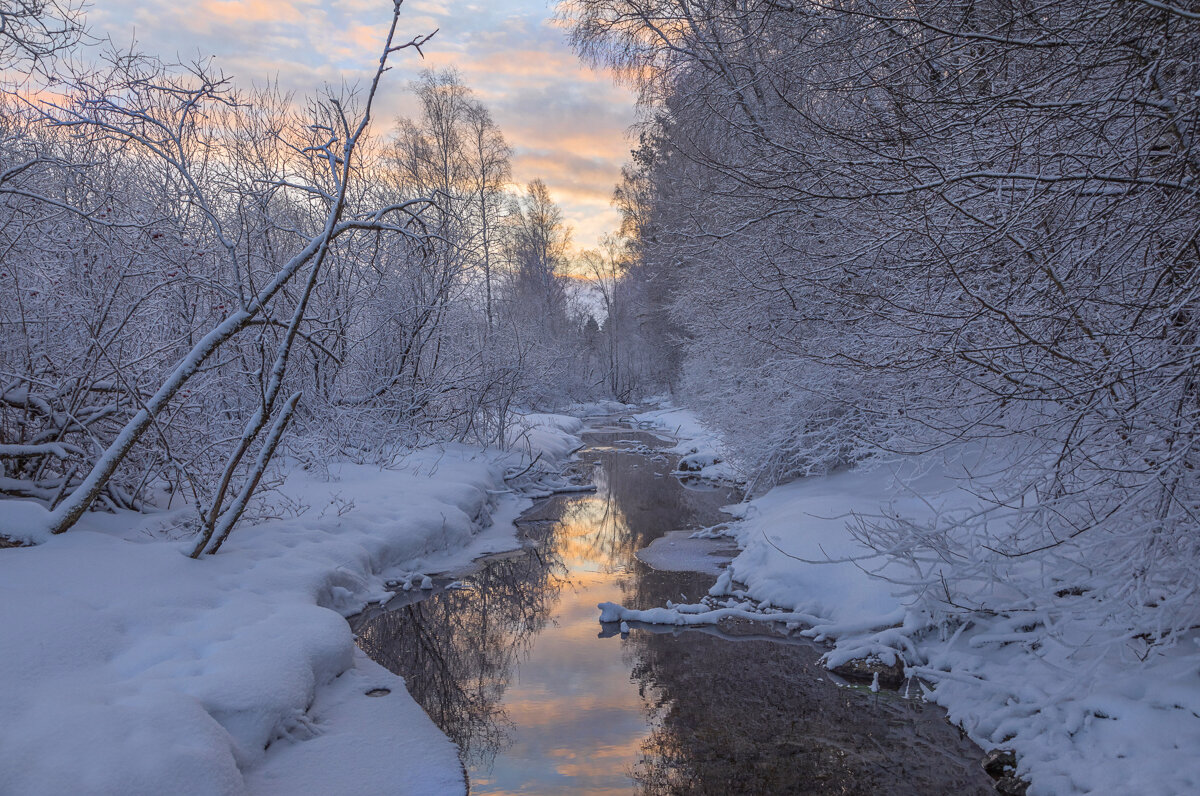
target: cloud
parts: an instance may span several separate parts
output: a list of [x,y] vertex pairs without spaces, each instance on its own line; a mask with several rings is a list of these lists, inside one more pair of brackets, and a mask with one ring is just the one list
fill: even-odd
[[[465,0],[408,0],[403,7],[399,35],[403,40],[439,29],[422,59],[412,50],[400,53],[380,101],[380,118],[389,119],[412,108],[403,95],[422,67],[455,66],[490,109],[514,149],[514,181],[520,184],[541,176],[575,228],[576,247],[590,247],[620,221],[608,202],[629,148],[625,133],[634,120],[633,93],[614,85],[607,74],[582,65],[566,45],[563,31],[551,20],[549,4],[538,0],[499,0],[495,2],[469,2]],[[188,61],[196,56],[215,56],[217,65],[244,85],[276,78],[283,89],[302,95],[332,84],[363,82],[369,77],[390,17],[390,7],[375,0],[109,0],[94,7],[89,19],[95,31],[123,44],[136,38],[143,51]]]

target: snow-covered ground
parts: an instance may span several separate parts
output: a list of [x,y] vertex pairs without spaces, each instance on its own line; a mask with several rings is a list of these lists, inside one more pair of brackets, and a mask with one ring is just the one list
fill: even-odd
[[582,444],[574,434],[583,428],[583,422],[575,416],[556,414],[533,413],[517,416],[509,429],[507,442],[510,447],[523,452],[532,460],[537,459],[539,455],[552,467],[579,448]]
[[[90,515],[81,526],[34,547],[0,550],[0,794],[76,794],[411,793],[446,794],[466,791],[457,750],[409,696],[402,681],[359,653],[344,617],[389,594],[383,586],[390,579],[407,579],[418,589],[425,574],[465,564],[474,556],[514,546],[513,520],[527,502],[505,491],[504,472],[515,460],[466,446],[452,445],[413,452],[396,470],[346,464],[331,466],[329,479],[299,470],[290,474],[274,499],[286,516],[238,528],[219,554],[197,561],[185,556],[190,542],[170,530],[176,515]],[[560,460],[578,445],[579,420],[545,414],[524,419],[526,450],[546,463]],[[39,519],[33,504],[3,501],[0,531],[13,536]]]
[[675,443],[665,450],[681,457],[678,465],[680,470],[707,480],[737,482],[740,474],[727,460],[725,447],[719,436],[707,429],[690,409],[673,406],[666,398],[656,398],[661,407],[633,415],[634,421],[641,427],[668,434]]
[[[907,572],[863,546],[848,530],[853,512],[921,518],[931,511],[970,506],[971,496],[959,490],[943,468],[926,463],[919,467],[862,469],[796,481],[729,509],[738,520],[728,529],[742,550],[714,587],[709,603],[633,611],[611,604],[602,604],[602,620],[704,625],[726,616],[754,616],[767,609],[812,636],[835,644],[826,659],[830,667],[874,653],[888,663],[895,654],[903,656],[907,671],[933,686],[929,696],[984,749],[1007,748],[1017,752],[1020,774],[1032,781],[1029,794],[1139,794],[1163,796],[1200,792],[1200,672],[1197,668],[1199,635],[1179,640],[1168,652],[1139,661],[1140,651],[1091,642],[1104,634],[1091,610],[1078,622],[1074,602],[1090,598],[1066,593],[1053,608],[1019,615],[971,614],[964,623],[932,628],[903,582]],[[638,416],[680,436],[677,453],[721,453],[720,443],[685,410],[669,409]]]

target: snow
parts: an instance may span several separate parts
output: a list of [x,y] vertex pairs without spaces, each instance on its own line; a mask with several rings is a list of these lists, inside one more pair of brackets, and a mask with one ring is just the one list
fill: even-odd
[[[503,475],[514,459],[458,444],[412,452],[397,470],[342,463],[329,466],[329,479],[298,469],[289,474],[275,500],[292,515],[238,528],[219,555],[193,561],[184,554],[192,540],[175,529],[181,515],[88,515],[78,527],[35,546],[0,551],[0,794],[108,794],[379,793],[460,793],[466,790],[457,751],[409,696],[402,681],[358,653],[344,616],[389,595],[384,582],[406,572],[424,589],[431,573],[467,563],[479,550],[496,550],[516,542],[511,521],[528,501],[505,492]],[[530,450],[547,462],[576,446],[571,420],[546,417],[538,422]],[[42,522],[45,509],[15,499],[4,504],[4,533]]]
[[622,403],[614,400],[600,400],[602,401],[579,402],[568,405],[564,410],[572,416],[583,418],[599,417],[619,414],[635,407],[635,405]]
[[729,462],[726,447],[719,436],[705,427],[692,410],[673,406],[666,398],[658,398],[659,408],[633,415],[634,420],[640,427],[654,430],[661,435],[666,435],[674,444],[665,449],[669,452],[682,455],[678,466],[680,470],[707,480],[733,483],[742,482],[741,472]]
[[668,451],[686,455],[701,452],[719,452],[723,447],[718,436],[703,425],[692,410],[673,406],[669,401],[659,399],[663,405],[658,408],[633,415],[634,419],[640,426],[653,428],[672,436],[676,442]]
[[[888,664],[902,657],[909,673],[931,684],[928,698],[946,708],[950,718],[984,749],[1008,748],[1017,752],[1019,773],[1031,781],[1030,796],[1069,796],[1088,793],[1136,793],[1157,796],[1200,792],[1200,649],[1200,632],[1181,639],[1164,652],[1138,660],[1145,651],[1094,642],[1108,631],[1094,620],[1095,611],[1072,613],[1073,601],[1091,600],[1088,595],[1064,595],[1056,612],[1000,614],[972,613],[957,625],[933,626],[905,580],[910,571],[867,548],[850,532],[855,513],[923,519],[935,512],[969,511],[977,498],[961,489],[954,473],[978,452],[965,450],[900,466],[884,464],[793,481],[727,510],[737,519],[728,528],[741,550],[702,603],[634,611],[613,603],[600,604],[601,621],[685,625],[712,624],[726,617],[771,618],[833,645],[824,662],[831,668],[852,659],[876,655]],[[639,415],[639,419],[696,436],[677,443],[676,452],[712,453],[721,445],[684,410],[672,408]],[[1053,634],[1029,625],[1057,623]]]
[[[824,477],[801,480],[777,487],[751,503],[736,506],[732,512],[743,520],[730,528],[743,550],[730,567],[733,579],[748,586],[747,592],[756,599],[822,617],[821,627],[838,636],[846,624],[859,625],[865,622],[877,627],[893,623],[897,605],[890,583],[864,576],[863,568],[877,568],[885,563],[844,532],[850,511],[861,507],[864,496],[889,491],[890,482],[882,473],[851,471]],[[796,558],[812,561],[837,561],[807,566]],[[906,503],[899,510],[914,508]]]
[[578,449],[582,445],[574,435],[583,429],[583,421],[576,417],[557,414],[531,413],[515,416],[513,426],[508,433],[508,446],[530,453],[531,458],[540,452],[544,457],[552,462],[561,460]]
[[723,565],[736,550],[730,550],[730,542],[704,538],[695,538],[690,531],[670,531],[655,540],[648,546],[636,552],[637,557],[651,568],[662,571],[690,571],[707,573],[717,575],[721,573]]
[[[406,794],[435,796],[464,791],[456,749],[404,690],[402,682],[356,649],[354,667],[321,691],[310,713],[314,716],[321,734],[281,747],[269,765],[252,770],[247,778],[247,789],[254,794],[287,796],[304,793],[323,794],[380,794],[400,791]],[[397,727],[403,728],[403,736],[397,736]],[[330,766],[328,761],[338,761],[339,765]]]
[[22,543],[35,544],[49,539],[50,512],[40,503],[29,500],[13,499],[4,501],[3,509],[0,513],[0,536]]

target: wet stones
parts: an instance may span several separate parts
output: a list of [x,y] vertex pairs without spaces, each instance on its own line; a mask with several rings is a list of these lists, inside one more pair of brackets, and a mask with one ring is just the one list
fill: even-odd
[[1005,796],[1025,796],[1030,784],[1016,775],[1016,757],[1013,751],[1004,749],[993,749],[987,753],[982,764],[985,772],[995,780],[995,786],[997,791]]
[[1005,796],[1026,796],[1029,783],[1022,779],[1014,775],[1003,777],[996,781],[996,787],[997,791]]
[[893,689],[899,689],[905,681],[904,664],[898,655],[892,664],[887,664],[877,656],[872,655],[865,658],[853,659],[832,669],[833,673],[849,680],[871,683],[878,677],[878,684],[883,687]]
[[707,453],[695,453],[684,457],[680,460],[677,467],[677,471],[684,472],[693,472],[697,473],[712,465],[721,463],[722,459],[717,456]]
[[986,773],[994,779],[999,779],[1015,771],[1016,765],[1016,758],[1013,751],[1005,749],[993,749],[986,754],[982,764]]

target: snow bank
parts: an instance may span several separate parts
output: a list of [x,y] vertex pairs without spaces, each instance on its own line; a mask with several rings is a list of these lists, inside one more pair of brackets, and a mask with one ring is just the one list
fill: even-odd
[[[853,539],[845,530],[851,510],[862,510],[862,500],[869,495],[887,494],[891,476],[883,472],[851,472],[797,481],[777,487],[750,503],[731,507],[731,513],[742,520],[730,528],[742,551],[730,566],[732,579],[746,586],[747,595],[775,606],[820,616],[820,628],[830,635],[842,635],[846,628],[883,627],[896,623],[897,601],[890,583],[869,576],[865,573],[888,568],[888,562]],[[901,500],[900,511],[914,508]]]
[[644,563],[654,569],[664,571],[690,571],[719,575],[723,570],[723,566],[735,550],[731,551],[729,543],[710,538],[698,538],[688,531],[669,531],[656,539],[648,546],[636,552],[636,556]]
[[508,444],[513,448],[525,452],[532,458],[541,452],[543,460],[551,462],[559,461],[580,448],[581,443],[575,436],[583,427],[583,421],[577,417],[558,414],[531,413],[516,416],[508,433]]
[[613,400],[600,400],[602,401],[582,402],[572,404],[564,409],[572,415],[583,418],[613,415],[621,413],[634,407],[636,405],[623,403]]
[[33,500],[12,499],[4,500],[0,512],[0,537],[26,544],[36,544],[49,539],[50,511],[42,504]]
[[921,521],[936,513],[969,509],[975,502],[942,467],[897,469],[885,467],[805,479],[775,488],[757,500],[733,509],[744,518],[731,529],[743,551],[730,566],[731,581],[722,591],[790,613],[812,613],[803,634],[836,642],[826,661],[830,667],[874,654],[889,663],[898,655],[912,673],[933,684],[932,698],[983,748],[1012,748],[1018,755],[1020,773],[1032,781],[1031,794],[1135,793],[1158,796],[1200,791],[1200,764],[1193,751],[1200,747],[1200,682],[1196,639],[1180,640],[1167,652],[1139,662],[1133,650],[1094,643],[1108,634],[1090,612],[1072,616],[1072,602],[1092,599],[1065,594],[1055,608],[1005,615],[969,614],[959,627],[931,627],[926,616],[910,602],[909,570],[864,548],[847,529],[853,512],[899,516]]
[[634,420],[640,427],[651,429],[670,436],[676,442],[667,451],[680,455],[679,469],[697,477],[715,481],[735,482],[740,481],[740,473],[729,463],[726,448],[719,436],[704,426],[691,410],[675,407],[665,400],[661,408],[633,415]]
[[633,417],[636,423],[643,427],[653,428],[666,433],[676,439],[676,444],[667,450],[684,455],[702,452],[718,452],[722,447],[718,436],[703,425],[692,410],[672,406],[668,401],[660,408],[636,414]]
[[[755,500],[726,509],[737,518],[728,531],[742,549],[702,603],[634,611],[612,603],[601,604],[601,620],[683,625],[710,624],[726,617],[770,618],[788,623],[805,635],[834,642],[825,662],[832,668],[850,660],[875,655],[889,665],[899,657],[910,673],[933,685],[930,697],[984,749],[1009,748],[1018,754],[1019,773],[1031,780],[1030,796],[1099,793],[1134,793],[1157,796],[1200,792],[1200,648],[1200,632],[1177,640],[1172,648],[1140,662],[1139,650],[1094,643],[1110,631],[1096,624],[1094,607],[1076,612],[1091,596],[1062,593],[1056,606],[1006,615],[964,614],[961,624],[933,626],[912,595],[910,570],[862,545],[850,531],[855,513],[923,520],[933,515],[975,510],[979,499],[961,489],[954,473],[971,457],[962,451],[953,466],[940,459],[841,472],[780,485]],[[675,448],[679,452],[712,450],[712,435],[695,428],[691,414],[673,408],[645,415],[662,426],[674,422],[684,438]],[[1003,582],[990,587],[1003,594]]]
[[[170,538],[168,516],[88,516],[83,526],[34,547],[0,551],[0,794],[105,794],[380,793],[452,793],[466,790],[457,751],[406,693],[403,682],[359,654],[343,615],[387,594],[382,585],[392,571],[419,571],[435,559],[441,567],[465,557],[468,547],[497,510],[510,528],[522,502],[510,495],[497,502],[508,460],[462,445],[414,452],[396,471],[353,465],[330,466],[330,481],[300,471],[290,474],[280,493],[299,515],[239,528],[219,555],[195,562],[184,555],[191,541]],[[549,456],[576,445],[562,421],[538,436]]]

